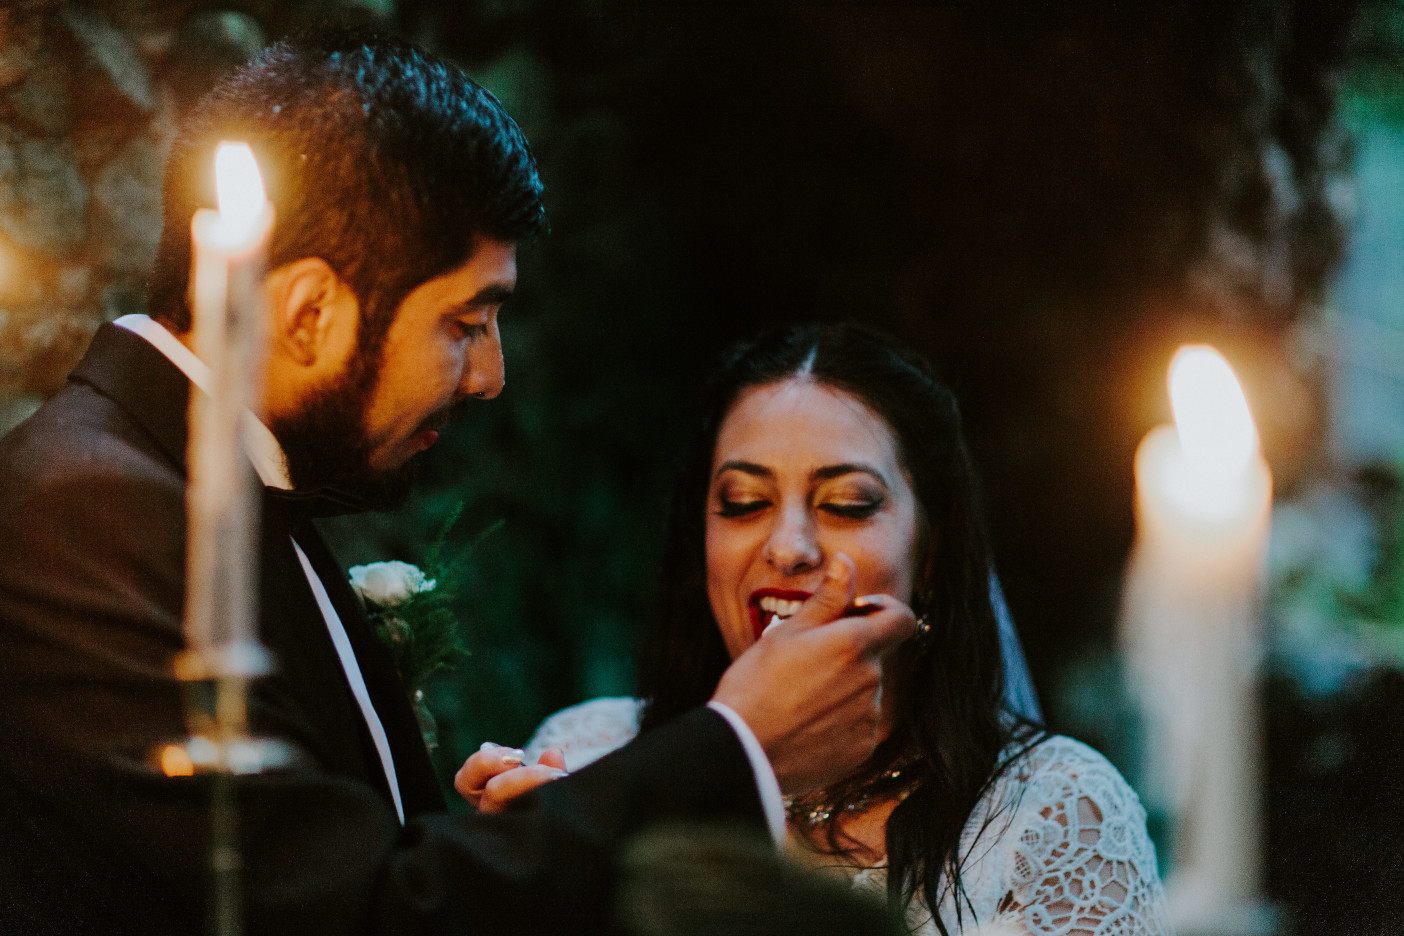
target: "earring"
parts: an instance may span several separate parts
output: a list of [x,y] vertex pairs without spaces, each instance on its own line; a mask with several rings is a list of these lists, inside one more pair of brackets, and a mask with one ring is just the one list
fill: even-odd
[[913,610],[922,609],[916,619],[917,635],[918,639],[924,639],[928,637],[931,631],[931,623],[929,619],[933,602],[931,596],[923,589],[914,595],[912,604]]

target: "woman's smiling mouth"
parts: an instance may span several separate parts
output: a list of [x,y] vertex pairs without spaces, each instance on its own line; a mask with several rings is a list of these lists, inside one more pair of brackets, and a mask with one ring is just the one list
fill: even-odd
[[811,596],[810,592],[769,588],[762,588],[753,592],[748,602],[748,609],[755,639],[758,640],[767,627],[779,620],[784,620],[796,613],[804,602]]

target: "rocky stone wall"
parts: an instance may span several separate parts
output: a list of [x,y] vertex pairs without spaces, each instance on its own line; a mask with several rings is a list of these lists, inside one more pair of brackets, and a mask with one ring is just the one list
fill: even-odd
[[215,3],[116,0],[82,3],[53,0],[13,0],[0,7],[0,433],[8,429],[60,387],[100,323],[143,308],[144,281],[160,234],[160,182],[164,159],[179,118],[221,72],[250,58],[266,41],[316,17],[389,17],[391,10],[386,2],[246,2],[231,10]]

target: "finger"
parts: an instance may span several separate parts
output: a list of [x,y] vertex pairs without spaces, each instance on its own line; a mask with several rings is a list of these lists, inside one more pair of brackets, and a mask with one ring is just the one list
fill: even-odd
[[852,603],[855,593],[856,570],[852,559],[843,553],[836,553],[826,567],[823,578],[818,587],[791,619],[793,629],[826,624],[842,616],[844,611]]
[[477,806],[481,813],[490,814],[501,812],[515,799],[551,781],[568,775],[564,769],[538,764],[538,765],[519,767],[498,775],[489,780]]
[[884,610],[861,619],[868,623],[873,639],[874,650],[880,654],[886,654],[902,643],[915,635],[917,631],[916,615],[908,605],[895,599],[887,598]]
[[874,657],[884,656],[913,635],[916,631],[915,615],[907,605],[890,596],[882,595],[871,595],[859,600],[878,608],[860,616],[846,616],[834,622],[830,630],[825,631],[836,639],[853,639],[862,650],[860,655]]
[[454,780],[455,789],[471,803],[476,804],[487,784],[493,777],[518,767],[523,763],[524,757],[522,750],[500,746],[490,742],[484,744],[479,751],[470,756],[456,774]]
[[542,752],[538,760],[538,764],[562,770],[566,770],[566,762],[563,749],[558,747],[551,747]]

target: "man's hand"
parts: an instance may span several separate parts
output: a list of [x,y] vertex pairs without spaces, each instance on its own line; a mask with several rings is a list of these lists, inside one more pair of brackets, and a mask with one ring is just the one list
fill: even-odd
[[883,656],[915,632],[914,616],[908,606],[887,595],[864,596],[864,603],[879,608],[862,616],[841,617],[853,602],[855,571],[852,560],[840,553],[829,562],[822,584],[794,616],[773,626],[726,670],[712,699],[730,707],[749,725],[767,754],[783,792],[793,794],[805,793],[848,775],[870,756],[880,739]]
[[457,773],[454,782],[455,789],[472,805],[485,814],[502,812],[511,800],[550,781],[566,775],[564,754],[560,748],[550,748],[543,752],[536,765],[523,765],[523,751],[486,742],[480,750],[469,757]]

